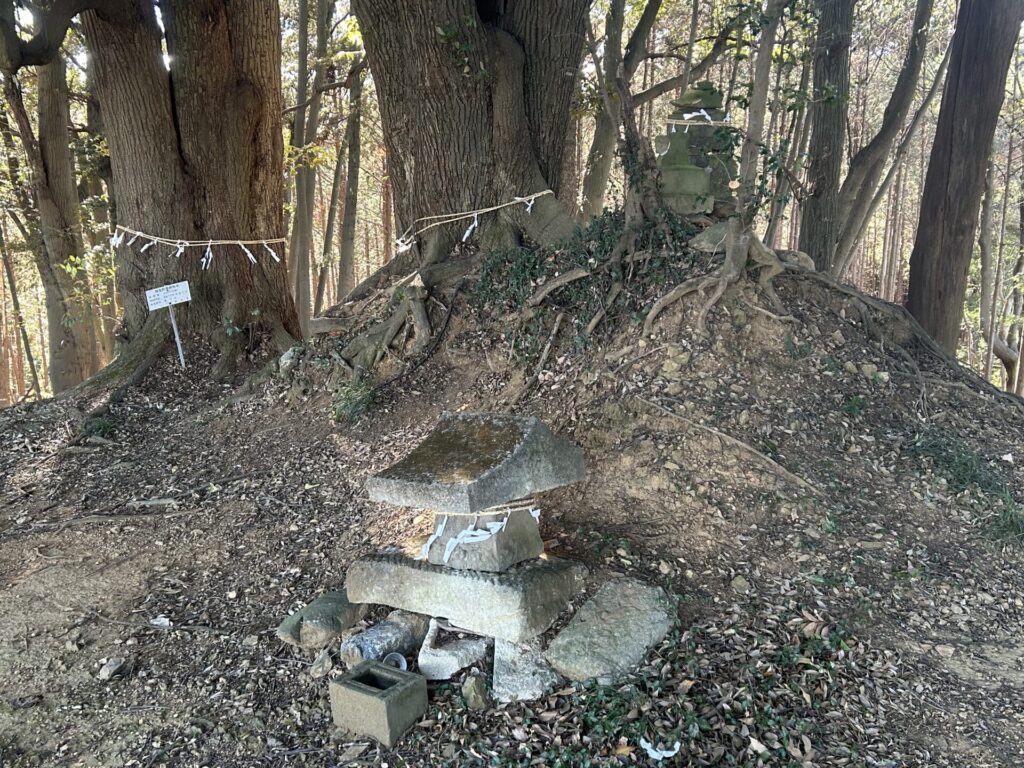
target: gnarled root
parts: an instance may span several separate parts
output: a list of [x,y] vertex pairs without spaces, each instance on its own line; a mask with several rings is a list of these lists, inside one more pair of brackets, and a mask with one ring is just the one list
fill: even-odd
[[786,268],[774,252],[763,244],[758,237],[749,230],[740,231],[738,219],[732,219],[727,239],[726,258],[722,265],[712,274],[689,279],[676,286],[654,304],[645,321],[644,334],[649,336],[657,319],[666,308],[693,292],[702,294],[710,290],[710,295],[701,307],[696,326],[699,334],[704,334],[707,314],[718,302],[729,287],[739,281],[750,267],[759,269],[758,285],[768,297],[777,312],[781,312],[782,305],[774,291],[772,280]]
[[407,335],[411,331],[414,335],[411,351],[415,353],[424,352],[432,338],[432,329],[426,306],[428,291],[417,279],[402,288],[402,298],[389,317],[353,339],[341,352],[341,357],[352,368],[354,380],[359,381],[382,360],[403,329]]

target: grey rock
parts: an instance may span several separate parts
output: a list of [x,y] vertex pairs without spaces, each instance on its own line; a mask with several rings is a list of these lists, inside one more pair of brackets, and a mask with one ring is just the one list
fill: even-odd
[[747,594],[750,590],[750,584],[746,578],[741,575],[738,575],[732,579],[731,584],[732,588],[739,594]]
[[711,225],[698,234],[689,241],[689,247],[694,250],[705,253],[713,254],[725,252],[725,245],[727,230],[727,222],[722,221]]
[[787,264],[795,265],[809,271],[815,271],[816,267],[813,258],[805,252],[797,250],[780,250],[776,252],[780,260]]
[[536,639],[521,643],[516,643],[495,639],[493,690],[494,696],[500,702],[529,701],[539,699],[558,682],[558,676],[551,669],[543,655],[540,641]]
[[309,671],[310,677],[316,679],[321,678],[328,674],[333,667],[333,661],[329,650],[325,648],[321,650],[314,660]]
[[621,577],[607,582],[577,613],[565,628],[552,641],[544,656],[559,673],[577,681],[595,678],[608,684],[638,666],[643,660],[648,650],[663,639],[671,627],[672,621],[668,613],[664,590],[633,579]]
[[404,656],[416,654],[427,632],[429,616],[399,610],[391,612],[385,620],[346,640],[339,646],[339,656],[343,663],[351,667],[365,660],[381,660],[390,653],[397,653]]
[[360,602],[382,604],[432,616],[448,618],[451,623],[475,633],[518,642],[535,636],[547,629],[581,586],[587,572],[581,564],[553,558],[541,558],[527,561],[499,574],[454,569],[437,566],[397,555],[380,555],[356,561],[348,570],[346,588],[351,598]]
[[367,481],[367,489],[371,500],[453,514],[471,514],[543,491],[577,482],[584,478],[584,461],[582,451],[578,446],[554,434],[537,418],[489,413],[444,413],[435,429],[405,458]]
[[487,709],[490,705],[490,699],[487,689],[486,680],[480,675],[470,675],[464,681],[461,688],[461,692],[468,708],[474,711],[481,711]]
[[277,636],[285,642],[303,648],[311,649],[322,648],[341,635],[343,631],[357,623],[366,614],[367,606],[362,604],[354,604],[349,601],[345,591],[341,590],[322,594],[306,606],[284,619],[277,630]]
[[437,641],[440,629],[436,620],[431,619],[427,633],[419,652],[418,661],[419,672],[428,680],[448,680],[461,670],[480,662],[486,657],[490,643],[489,638],[478,637],[458,639],[443,645],[438,645]]
[[[539,557],[543,552],[543,543],[537,522],[527,505],[512,509],[502,508],[471,516],[461,515],[439,516],[435,530],[442,533],[433,540],[428,552],[428,561],[436,565],[446,565],[450,568],[501,572],[522,561]],[[479,541],[464,541],[458,544],[449,552],[447,562],[445,556],[449,542],[457,538],[462,531],[468,529],[487,531],[489,523],[494,528],[503,523],[503,527],[486,539]]]
[[294,344],[279,357],[279,370],[281,374],[286,375],[294,368],[305,352],[305,347],[300,344]]
[[117,678],[126,676],[130,670],[131,664],[127,659],[119,657],[109,657],[100,669],[96,677],[102,681],[108,681]]

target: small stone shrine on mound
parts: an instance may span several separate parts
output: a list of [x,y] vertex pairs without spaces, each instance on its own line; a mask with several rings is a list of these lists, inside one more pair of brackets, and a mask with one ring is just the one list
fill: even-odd
[[555,435],[536,418],[501,414],[445,413],[434,430],[406,458],[368,480],[367,489],[372,500],[432,511],[435,526],[416,559],[389,554],[362,559],[350,566],[345,583],[350,600],[360,603],[379,603],[409,611],[448,619],[452,624],[474,633],[520,643],[546,630],[582,584],[587,570],[577,563],[544,557],[539,527],[540,512],[533,495],[578,481],[585,475],[581,448]]
[[[348,566],[345,595],[354,607],[377,603],[395,609],[388,619],[343,642],[339,654],[346,664],[359,664],[329,683],[335,724],[348,731],[371,736],[390,746],[422,715],[427,705],[421,681],[450,679],[464,668],[485,667],[493,645],[493,695],[498,701],[531,700],[543,696],[562,676],[611,681],[641,662],[648,649],[662,639],[671,624],[663,590],[622,577],[607,583],[552,640],[546,653],[541,636],[581,593],[588,571],[582,564],[545,555],[539,529],[540,510],[535,495],[584,479],[583,450],[553,433],[537,418],[487,413],[445,413],[433,431],[408,456],[366,482],[371,500],[433,512],[435,524],[416,557],[391,554],[367,556]],[[469,675],[463,690],[480,689],[474,701],[488,697],[477,676]],[[391,670],[380,663],[385,653],[402,658],[401,670]],[[416,657],[418,673],[403,671],[407,654]],[[451,634],[470,635],[452,641]]]
[[665,202],[679,214],[711,213],[717,207],[729,204],[734,194],[730,185],[737,177],[738,169],[730,138],[722,129],[729,125],[722,107],[724,97],[711,83],[705,81],[695,85],[671,103],[675,110],[668,117],[667,135],[661,139],[661,145],[667,144],[667,149],[659,158]]

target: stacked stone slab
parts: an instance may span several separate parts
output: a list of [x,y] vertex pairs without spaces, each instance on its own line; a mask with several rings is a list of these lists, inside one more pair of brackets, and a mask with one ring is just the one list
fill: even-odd
[[[353,602],[380,604],[445,619],[458,628],[500,641],[504,648],[531,640],[547,630],[582,587],[587,571],[581,564],[544,556],[536,494],[584,479],[584,463],[581,448],[555,435],[537,418],[485,413],[445,413],[434,430],[407,457],[367,481],[370,499],[430,511],[435,515],[433,531],[417,559],[394,555],[367,557],[354,563],[347,572],[346,589]],[[462,646],[453,645],[449,654],[432,639],[424,658],[428,668],[440,656],[457,659]]]
[[679,98],[672,101],[673,111],[668,117],[668,130],[666,136],[661,138],[661,146],[668,145],[659,162],[662,175],[663,193],[667,204],[679,214],[710,213],[718,207],[731,203],[733,195],[731,185],[737,177],[737,166],[728,130],[722,131],[728,126],[723,108],[723,95],[708,81],[696,83]]

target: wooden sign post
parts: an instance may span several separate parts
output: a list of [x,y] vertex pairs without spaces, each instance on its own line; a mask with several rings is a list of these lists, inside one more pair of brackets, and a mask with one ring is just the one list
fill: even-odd
[[177,348],[181,368],[185,369],[185,363],[181,341],[173,309],[173,304],[185,303],[191,300],[190,290],[188,281],[183,281],[151,289],[146,291],[146,297],[149,310],[153,311],[164,307],[168,308],[173,332]]

